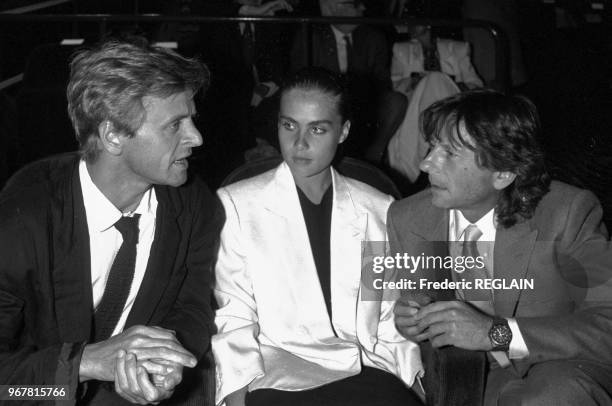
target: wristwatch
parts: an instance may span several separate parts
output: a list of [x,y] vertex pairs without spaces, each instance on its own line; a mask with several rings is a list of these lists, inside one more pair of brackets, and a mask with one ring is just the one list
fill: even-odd
[[509,326],[507,319],[495,317],[493,320],[493,323],[489,331],[488,335],[493,347],[491,351],[508,351],[512,337],[512,332]]

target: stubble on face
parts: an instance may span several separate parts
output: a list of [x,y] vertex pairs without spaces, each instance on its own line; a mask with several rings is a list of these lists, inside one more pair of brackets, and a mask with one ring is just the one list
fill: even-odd
[[[422,169],[428,173],[431,186],[432,204],[437,207],[445,209],[459,209],[467,219],[477,219],[495,207],[499,192],[494,186],[494,180],[495,172],[479,165],[477,161],[477,153],[465,144],[475,145],[468,132],[462,133],[463,145],[456,140],[452,143],[447,136],[443,137],[437,142],[433,144],[432,149],[423,162]],[[460,126],[460,131],[465,131],[465,129]]]

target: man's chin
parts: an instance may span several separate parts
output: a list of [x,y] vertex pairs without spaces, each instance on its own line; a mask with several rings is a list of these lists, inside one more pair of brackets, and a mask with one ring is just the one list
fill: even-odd
[[183,185],[187,182],[188,178],[186,170],[184,174],[176,175],[170,178],[165,182],[162,183],[166,186],[174,187],[178,187]]
[[451,207],[450,203],[447,200],[440,196],[435,195],[437,194],[432,194],[431,201],[432,205],[438,208],[445,209],[450,209]]

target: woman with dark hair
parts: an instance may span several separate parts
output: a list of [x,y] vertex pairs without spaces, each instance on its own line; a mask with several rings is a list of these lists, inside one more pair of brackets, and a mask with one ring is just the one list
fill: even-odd
[[219,307],[216,316],[218,333],[213,339],[213,350],[217,367],[217,403],[225,402],[229,405],[341,405],[403,405],[420,404],[418,397],[409,389],[422,369],[417,345],[400,337],[393,323],[390,301],[360,299],[365,286],[361,283],[362,241],[385,241],[385,214],[392,198],[367,185],[339,174],[331,166],[337,147],[348,137],[351,123],[347,118],[348,105],[342,84],[336,75],[321,69],[309,69],[298,73],[286,83],[282,90],[278,125],[278,134],[284,162],[278,167],[260,175],[222,188],[217,192],[225,208],[227,219],[222,234],[216,273],[216,296]]

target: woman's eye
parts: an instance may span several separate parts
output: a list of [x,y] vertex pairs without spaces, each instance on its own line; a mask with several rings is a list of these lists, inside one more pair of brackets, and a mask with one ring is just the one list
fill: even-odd
[[295,129],[295,125],[294,127],[293,123],[286,121],[282,121],[281,124],[281,126],[285,129],[289,131],[291,131]]
[[319,127],[312,127],[311,131],[312,131],[313,134],[318,135],[324,134],[327,131],[323,128]]

